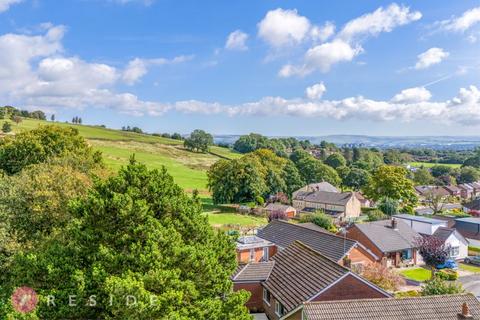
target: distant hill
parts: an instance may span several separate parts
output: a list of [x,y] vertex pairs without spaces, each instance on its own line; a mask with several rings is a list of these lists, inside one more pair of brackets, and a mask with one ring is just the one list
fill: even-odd
[[[402,147],[415,148],[450,149],[459,150],[472,149],[480,145],[480,136],[401,136],[397,137],[389,136],[346,135],[327,135],[325,136],[295,136],[301,140],[310,140],[311,143],[317,144],[324,140],[339,145],[353,145],[369,147],[388,148],[398,148]],[[213,140],[217,143],[233,144],[241,135],[215,135]]]
[[[41,125],[52,124],[73,127],[79,130],[80,134],[87,139],[95,149],[102,151],[106,164],[113,169],[117,169],[128,162],[131,155],[135,154],[136,159],[151,168],[160,168],[164,165],[174,178],[176,183],[188,191],[197,189],[203,193],[207,191],[206,185],[207,181],[206,170],[214,163],[221,158],[234,158],[242,156],[226,148],[212,146],[210,154],[193,153],[183,148],[183,141],[143,134],[105,128],[103,127],[28,119],[24,118],[20,124],[12,124],[13,131],[31,130]],[[0,126],[5,120],[0,120]]]

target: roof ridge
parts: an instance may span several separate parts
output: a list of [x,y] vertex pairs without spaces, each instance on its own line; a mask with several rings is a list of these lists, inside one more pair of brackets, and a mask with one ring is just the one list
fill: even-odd
[[[413,300],[420,299],[424,300],[429,299],[433,299],[445,297],[450,297],[467,296],[471,297],[476,298],[472,293],[468,292],[464,293],[453,294],[435,295],[426,296],[406,297],[394,297],[382,298],[381,300],[386,300],[390,301],[395,300]],[[358,302],[369,301],[373,301],[375,302],[380,300],[378,298],[367,298],[365,299],[350,299],[340,300],[318,301],[307,301],[302,304],[307,305],[324,304],[341,303]]]
[[[333,237],[338,238],[343,240],[344,239],[357,243],[358,241],[346,237],[340,236],[336,234],[329,232],[327,233],[312,229],[301,225],[301,223],[299,224],[291,223],[285,220],[281,220],[277,219],[279,220],[274,220],[272,221],[277,221],[291,225],[297,227],[315,232],[323,235],[327,235]],[[309,223],[312,223],[316,225],[316,224],[312,222]],[[324,229],[327,231],[329,230]]]

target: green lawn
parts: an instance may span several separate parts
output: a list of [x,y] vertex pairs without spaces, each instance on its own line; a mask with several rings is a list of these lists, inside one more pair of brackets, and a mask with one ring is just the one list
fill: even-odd
[[480,273],[480,267],[478,266],[473,265],[469,264],[459,263],[459,269],[462,270],[469,271],[475,273]]
[[431,271],[423,268],[413,268],[409,269],[401,270],[400,274],[402,274],[405,278],[416,281],[422,282],[430,279],[431,277]]
[[244,227],[254,227],[263,225],[267,224],[267,220],[265,218],[248,215],[239,214],[235,213],[215,213],[212,212],[208,213],[203,213],[208,216],[209,222],[212,226],[220,227],[229,225],[232,226],[238,225]]
[[422,167],[430,168],[436,165],[441,165],[448,166],[454,168],[458,168],[462,165],[460,164],[444,164],[438,163],[420,162],[411,162],[408,164],[414,167]]

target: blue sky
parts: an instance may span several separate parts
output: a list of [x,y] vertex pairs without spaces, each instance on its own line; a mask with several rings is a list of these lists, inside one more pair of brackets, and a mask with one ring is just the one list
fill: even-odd
[[135,125],[151,132],[189,132],[198,127],[217,134],[239,134],[255,132],[271,135],[367,134],[372,135],[477,135],[480,127],[480,1],[395,2],[381,1],[186,1],[138,0],[0,0],[0,95],[2,103],[30,109],[41,109],[61,120],[69,120],[77,114],[87,123],[102,124],[116,128],[126,125]]

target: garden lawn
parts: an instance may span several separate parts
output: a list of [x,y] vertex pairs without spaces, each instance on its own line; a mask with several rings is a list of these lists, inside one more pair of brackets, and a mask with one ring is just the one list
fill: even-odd
[[419,168],[420,167],[430,168],[437,165],[442,165],[454,168],[458,168],[461,167],[461,164],[450,164],[438,163],[420,162],[410,162],[409,165]]
[[233,225],[254,227],[263,225],[267,224],[267,220],[265,218],[248,215],[239,214],[235,213],[215,213],[209,212],[211,213],[203,213],[209,218],[209,223],[213,226],[219,227],[229,225],[233,226]]
[[480,267],[475,265],[460,263],[459,264],[459,269],[462,270],[469,271],[475,273],[480,273]]
[[431,277],[431,271],[423,268],[409,268],[411,269],[406,269],[401,271],[400,274],[404,276],[405,278],[416,281],[421,282],[423,282],[430,279]]

